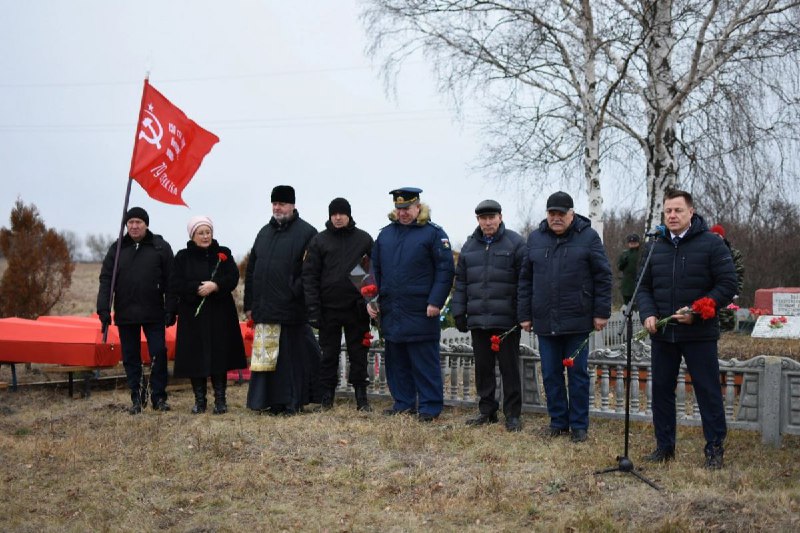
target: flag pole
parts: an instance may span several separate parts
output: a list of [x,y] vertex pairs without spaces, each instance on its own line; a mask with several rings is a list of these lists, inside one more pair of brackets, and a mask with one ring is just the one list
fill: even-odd
[[[125,227],[125,219],[128,209],[130,193],[131,193],[133,177],[133,168],[137,153],[138,145],[138,130],[143,118],[145,99],[149,82],[149,70],[144,79],[140,108],[135,130],[135,136],[128,181],[124,201],[121,222],[119,228],[118,236],[114,260],[109,298],[109,312],[113,308],[114,292],[121,249],[121,244]],[[102,341],[104,345],[107,341],[108,325],[104,324],[102,330]]]

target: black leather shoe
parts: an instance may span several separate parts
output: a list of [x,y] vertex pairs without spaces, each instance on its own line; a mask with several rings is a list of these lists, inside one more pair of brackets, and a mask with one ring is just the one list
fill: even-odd
[[543,431],[544,436],[553,438],[569,434],[569,429],[565,428],[546,427]]
[[587,429],[573,429],[571,432],[571,436],[570,438],[572,442],[577,443],[583,442],[587,440],[588,436],[587,435]]
[[418,417],[418,421],[423,423],[427,423],[432,422],[436,417],[437,416],[431,414],[425,413],[419,413]]
[[164,399],[159,399],[154,403],[153,408],[154,410],[162,412],[166,412],[171,410],[171,408]]
[[383,410],[383,415],[390,416],[400,415],[405,414],[410,415],[414,415],[417,413],[415,409],[396,410],[392,408]]
[[520,419],[517,417],[508,417],[505,422],[505,427],[508,432],[520,432],[522,429],[522,425]]
[[659,448],[644,457],[644,460],[648,462],[659,463],[665,463],[674,459],[675,455],[674,449]]
[[497,412],[490,414],[486,414],[480,413],[477,417],[466,420],[466,425],[471,426],[479,426],[489,424],[497,423],[498,419]]
[[715,445],[707,444],[704,451],[705,455],[705,461],[704,468],[712,470],[718,470],[723,468],[724,464],[724,449],[722,445]]

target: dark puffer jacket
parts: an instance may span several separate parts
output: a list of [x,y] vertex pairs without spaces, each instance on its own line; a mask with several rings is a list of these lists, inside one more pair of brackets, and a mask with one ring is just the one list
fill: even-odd
[[572,225],[560,237],[551,231],[545,219],[529,236],[527,243],[527,256],[522,265],[519,283],[518,317],[521,322],[532,320],[534,332],[539,335],[563,335],[589,332],[594,330],[593,318],[609,318],[611,311],[612,272],[600,237],[590,226],[590,220],[575,213]]
[[335,228],[330,221],[326,222],[326,229],[314,237],[309,244],[306,258],[303,265],[303,282],[308,315],[311,321],[319,320],[322,308],[331,309],[350,309],[365,302],[359,291],[350,279],[350,273],[361,261],[365,255],[370,256],[374,240],[368,233],[355,227],[355,223],[351,218],[349,224],[342,228]]
[[431,305],[442,308],[452,286],[454,271],[454,261],[448,237],[442,228],[430,222],[428,207],[421,203],[421,210],[415,222],[409,225],[403,225],[396,220],[381,230],[373,248],[372,259],[373,270],[379,289],[379,299],[382,333],[385,339],[392,342],[413,342],[438,340],[440,336],[440,317],[426,317],[427,306]]
[[274,323],[297,324],[307,322],[307,317],[302,282],[302,263],[308,244],[318,231],[300,217],[295,209],[293,219],[281,225],[273,218],[259,232],[250,253],[245,279],[244,310],[252,312],[252,319],[257,323]]
[[[246,367],[245,351],[235,303],[231,293],[237,286],[239,279],[239,270],[228,248],[220,246],[214,239],[208,248],[201,248],[192,241],[187,242],[187,248],[176,253],[169,284],[169,290],[178,306],[169,310],[178,315],[176,351],[174,370],[174,377],[204,377]],[[195,313],[203,300],[197,293],[201,282],[211,280],[220,288],[207,296],[197,317]],[[225,254],[226,260],[220,262],[219,253]]]
[[[713,298],[719,309],[729,304],[736,292],[737,278],[730,252],[722,240],[709,232],[703,218],[694,213],[687,233],[676,247],[668,237],[660,237],[651,246],[655,247],[649,263],[643,273],[637,300],[642,321],[651,316],[660,319],[671,315],[684,306],[691,306],[693,302],[703,297]],[[652,337],[668,342],[712,340],[719,338],[718,316],[706,321],[695,315],[691,325],[669,323]]]
[[[123,237],[121,247],[114,293],[114,322],[118,325],[126,325],[164,323],[165,315],[165,296],[173,255],[171,247],[162,237],[147,230],[143,239],[138,244],[127,234]],[[109,311],[109,301],[117,242],[115,241],[109,249],[102,264],[97,302],[98,314]]]
[[517,324],[517,287],[520,270],[526,255],[525,241],[517,232],[507,229],[502,222],[494,238],[488,243],[479,226],[461,249],[455,275],[455,289],[451,304],[453,316],[466,315],[468,328],[473,329],[509,329]]

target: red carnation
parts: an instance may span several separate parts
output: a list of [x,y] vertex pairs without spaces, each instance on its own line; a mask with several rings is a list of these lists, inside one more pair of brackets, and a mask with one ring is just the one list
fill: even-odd
[[562,363],[564,367],[570,368],[574,366],[574,359],[572,358],[566,358],[562,360]]
[[218,255],[218,260],[221,262],[227,261],[228,257],[225,253],[221,252],[220,252],[216,255]]
[[370,299],[375,298],[378,294],[378,287],[374,284],[369,284],[371,285],[366,285],[360,289],[361,295],[366,299]]
[[490,343],[493,344],[498,344],[501,342],[501,338],[497,335],[492,335],[490,338]]
[[363,346],[368,347],[372,346],[371,345],[371,341],[374,337],[369,331],[365,332],[365,333],[361,342]]
[[491,343],[490,349],[494,352],[499,352],[500,350],[500,344],[498,343]]
[[707,320],[716,316],[716,302],[711,298],[707,297],[703,297],[692,303],[692,311],[700,315],[703,320]]

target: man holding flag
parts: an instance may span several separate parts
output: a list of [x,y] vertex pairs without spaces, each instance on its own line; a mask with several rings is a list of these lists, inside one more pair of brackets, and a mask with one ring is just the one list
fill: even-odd
[[[167,383],[167,353],[165,339],[165,327],[174,324],[175,316],[165,314],[165,290],[173,258],[171,246],[159,235],[155,235],[148,229],[149,215],[142,207],[133,207],[127,213],[125,219],[127,233],[122,241],[118,259],[116,257],[117,245],[116,241],[109,249],[102,265],[97,303],[98,315],[105,330],[111,323],[110,304],[112,292],[114,297],[115,322],[118,326],[124,366],[131,395],[132,405],[129,414],[139,414],[147,403],[147,387],[142,385],[141,334],[143,330],[147,340],[151,363],[150,396],[153,408],[160,411],[170,411],[165,388]],[[116,282],[112,290],[111,281],[115,259],[117,259]]]

